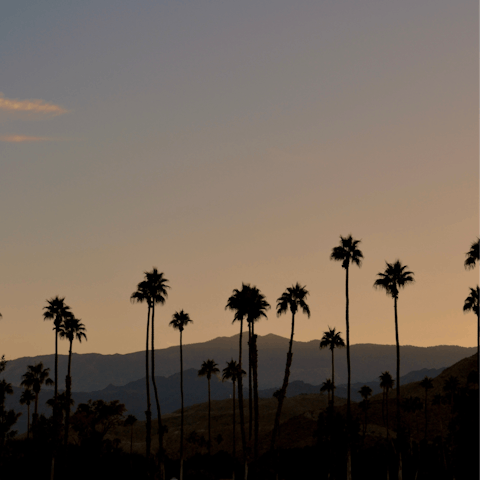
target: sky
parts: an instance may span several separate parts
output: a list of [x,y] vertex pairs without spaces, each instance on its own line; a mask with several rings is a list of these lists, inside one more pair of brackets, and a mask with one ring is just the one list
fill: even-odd
[[[359,239],[365,262],[350,274],[350,343],[395,344],[393,299],[372,287],[378,273],[397,258],[414,272],[416,283],[401,291],[399,299],[399,335],[401,345],[476,345],[476,317],[462,312],[464,299],[478,282],[478,270],[464,270],[465,253],[479,233],[479,147],[478,2],[473,0],[362,0],[266,0],[238,2],[165,0],[3,1],[0,19],[0,195],[1,223],[0,353],[11,359],[55,352],[52,324],[43,320],[45,301],[59,294],[86,326],[88,341],[74,345],[74,352],[126,353],[144,350],[147,307],[128,301],[146,271],[156,266],[170,282],[169,297],[156,315],[156,348],[178,345],[178,332],[167,326],[174,312],[183,309],[193,318],[183,335],[186,344],[239,333],[225,305],[233,290],[244,282],[258,286],[273,309],[256,327],[257,334],[290,335],[290,315],[275,316],[276,299],[297,280],[308,289],[311,317],[297,316],[294,337],[301,342],[320,338],[329,325],[345,333],[345,271],[328,257],[342,234]],[[58,352],[68,353],[68,342],[62,341]]]

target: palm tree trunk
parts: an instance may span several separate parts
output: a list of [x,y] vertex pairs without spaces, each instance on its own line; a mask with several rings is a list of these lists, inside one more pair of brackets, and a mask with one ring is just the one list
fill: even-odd
[[346,303],[346,338],[347,360],[347,372],[348,376],[347,393],[347,480],[351,480],[352,476],[351,455],[351,441],[350,437],[351,423],[351,375],[350,352],[349,329],[349,269],[347,263],[346,270],[346,281],[345,285]]
[[240,324],[239,349],[239,372],[240,372],[238,380],[238,400],[239,406],[240,424],[242,444],[243,456],[244,464],[246,465],[247,456],[246,447],[246,443],[245,426],[244,417],[243,394],[243,390],[242,373],[241,375],[242,367],[242,343],[243,323],[243,319],[241,319]]
[[151,329],[151,374],[154,391],[156,405],[157,415],[158,434],[159,444],[159,461],[160,479],[164,480],[164,464],[163,429],[161,415],[161,411],[155,377],[155,357],[154,334],[154,326],[155,304],[156,303],[152,302]]
[[334,375],[334,348],[331,349],[332,357],[332,403],[331,401],[332,408],[332,412],[333,414],[334,404],[334,392],[335,388]]
[[55,369],[54,376],[55,374],[54,385],[54,395],[55,401],[56,401],[58,393],[58,330],[59,329],[55,328]]
[[385,426],[385,389],[386,388],[382,387],[382,421]]
[[258,353],[256,341],[258,336],[254,334],[253,324],[252,327],[252,338],[253,346],[252,344],[253,364],[253,383],[254,405],[254,458],[256,461],[258,457],[258,453],[259,429],[259,410],[258,387]]
[[28,403],[27,406],[27,439],[31,438],[30,437],[30,403]]
[[289,349],[287,355],[286,365],[283,383],[278,397],[278,403],[272,435],[270,449],[273,451],[275,447],[276,438],[278,434],[281,412],[288,385],[288,383],[293,354],[292,351],[293,345],[294,325],[294,321],[295,315],[292,311],[292,322],[291,335],[289,345]]
[[[131,429],[131,441],[130,456],[132,456],[133,452],[133,424],[132,422]],[[131,462],[131,457],[130,460]]]
[[427,428],[428,424],[427,409],[428,390],[426,387],[425,392],[425,432],[424,437],[425,443],[427,440]]
[[211,453],[211,401],[210,382],[210,378],[209,376],[207,377],[208,381],[208,454],[210,457]]
[[387,442],[389,439],[389,421],[388,404],[388,387],[386,390],[386,411],[386,418],[387,436]]
[[65,425],[64,444],[66,445],[68,444],[69,428],[70,408],[71,388],[71,365],[72,351],[73,337],[70,341],[69,352],[68,367],[66,381],[66,400]]
[[180,451],[180,480],[183,480],[183,448],[184,426],[184,403],[183,380],[183,361],[182,338],[182,330],[180,330],[180,371],[181,393],[181,428]]
[[233,454],[232,454],[234,461],[236,457],[236,421],[235,400],[235,377],[233,380]]
[[252,322],[247,320],[248,324],[248,336],[249,358],[248,373],[249,395],[249,433],[248,431],[249,442],[251,442],[252,432],[252,426],[253,416],[252,412],[253,410],[253,406],[252,399],[253,401],[252,388],[252,370],[253,366],[252,357],[252,343],[251,345],[252,337]]
[[150,469],[149,465],[151,449],[151,412],[150,389],[149,366],[149,342],[150,320],[150,316],[151,308],[149,304],[148,307],[147,327],[146,336],[146,393],[147,399],[146,422],[146,454],[147,468],[148,476],[150,473]]
[[[397,368],[396,377],[397,384],[396,395],[396,411],[397,433],[397,442],[401,434],[400,417],[400,350],[398,330],[398,325],[397,298],[395,295],[394,300],[395,321],[396,341]],[[400,447],[400,442],[398,442],[398,455],[399,459],[398,480],[402,480],[402,459]]]

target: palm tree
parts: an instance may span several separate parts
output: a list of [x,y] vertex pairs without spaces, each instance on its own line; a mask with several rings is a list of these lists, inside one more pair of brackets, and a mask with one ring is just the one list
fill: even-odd
[[[399,436],[401,427],[400,422],[400,348],[398,330],[398,313],[397,309],[399,290],[409,284],[414,283],[414,273],[407,270],[408,265],[403,265],[398,259],[390,265],[387,261],[385,271],[377,274],[379,278],[374,283],[374,287],[384,289],[387,295],[391,296],[394,300],[395,327],[396,339],[396,354],[397,358],[396,379],[397,386],[396,391],[396,409],[397,437]],[[402,464],[401,453],[399,449],[399,462],[398,479],[402,480]]]
[[320,392],[322,393],[326,391],[328,396],[328,401],[329,405],[331,403],[330,394],[331,392],[333,397],[335,386],[334,388],[334,384],[330,378],[329,378],[321,384]]
[[[225,308],[235,312],[233,322],[237,321],[240,322],[239,349],[239,357],[238,364],[240,371],[242,368],[242,344],[243,322],[244,319],[247,315],[246,306],[248,293],[251,287],[248,285],[242,283],[242,290],[234,289],[232,294],[227,301]],[[240,426],[242,443],[242,447],[244,464],[246,465],[246,443],[243,402],[243,387],[242,376],[238,376],[238,396],[239,406]]]
[[384,417],[383,412],[384,414],[384,402],[386,405],[386,417],[387,437],[387,441],[389,438],[389,428],[388,405],[388,394],[389,390],[393,388],[395,382],[392,377],[388,370],[381,374],[380,379],[380,386],[383,390],[382,405],[382,417]]
[[20,398],[20,404],[23,405],[27,404],[27,438],[31,437],[30,436],[30,406],[31,402],[35,400],[35,395],[34,393],[31,389],[27,388],[22,392],[22,394]]
[[358,393],[362,396],[363,400],[359,405],[363,408],[365,417],[364,418],[364,423],[363,438],[365,439],[367,427],[367,414],[369,407],[369,398],[372,394],[372,390],[369,386],[365,385],[363,386],[362,386]]
[[124,422],[124,426],[127,427],[131,427],[131,438],[130,455],[132,455],[133,451],[133,427],[136,422],[137,422],[137,418],[133,415],[129,414],[131,415],[128,415]]
[[147,465],[149,461],[151,450],[151,406],[150,391],[149,368],[149,340],[150,324],[151,302],[151,297],[149,291],[148,284],[145,280],[138,284],[137,289],[131,296],[130,299],[132,303],[142,303],[146,302],[148,306],[146,338],[146,353],[145,357],[146,371],[146,386],[147,408],[145,413],[146,417],[146,453]]
[[[330,257],[331,260],[342,262],[342,266],[345,270],[346,277],[345,284],[346,306],[346,342],[347,364],[347,432],[350,432],[351,416],[351,371],[350,358],[349,313],[349,270],[350,264],[354,264],[361,268],[363,254],[358,247],[361,240],[354,240],[351,234],[347,237],[340,236],[340,245],[333,248]],[[351,480],[351,450],[350,439],[347,440],[347,480]]]
[[54,397],[56,397],[58,393],[58,336],[62,324],[66,318],[70,315],[70,307],[65,304],[65,297],[61,298],[57,296],[47,301],[47,306],[44,307],[45,312],[43,314],[44,320],[54,320],[55,340],[55,357],[54,380]]
[[70,410],[71,388],[71,370],[72,348],[74,339],[77,339],[81,343],[82,339],[88,340],[85,333],[85,325],[80,321],[82,320],[75,318],[71,313],[64,321],[60,327],[59,332],[60,338],[66,338],[69,342],[69,349],[68,366],[66,380],[66,398],[65,427],[64,440],[65,446],[68,442],[69,428]]
[[479,238],[477,238],[477,241],[475,241],[471,244],[470,249],[465,255],[466,255],[466,260],[465,258],[464,265],[465,269],[473,269],[475,266],[477,261],[479,261],[480,250],[479,247]]
[[334,380],[334,348],[341,348],[345,347],[345,341],[340,337],[341,332],[336,332],[334,328],[328,327],[329,331],[324,332],[324,334],[320,342],[319,347],[320,349],[327,348],[331,349],[332,361],[332,380],[331,380],[333,387],[332,392],[332,398],[331,402],[332,410],[334,407],[334,391],[335,387]]
[[175,329],[179,330],[180,334],[180,379],[181,401],[181,427],[180,450],[180,480],[183,480],[183,450],[184,428],[184,403],[183,380],[183,361],[182,338],[183,330],[189,323],[193,323],[188,314],[182,310],[179,312],[175,312],[169,324],[171,326]]
[[450,375],[445,381],[443,387],[443,391],[444,391],[446,395],[448,395],[450,402],[450,406],[453,406],[453,403],[454,397],[457,392],[459,384],[459,381],[457,377],[453,375]]
[[310,310],[308,305],[305,300],[309,293],[304,285],[303,287],[297,282],[294,286],[287,288],[283,294],[278,298],[276,308],[278,317],[289,310],[292,314],[291,332],[289,344],[289,349],[287,355],[285,371],[283,383],[279,393],[277,409],[271,441],[271,450],[275,449],[275,444],[279,426],[282,407],[286,394],[292,361],[293,353],[292,354],[294,330],[295,316],[298,310],[301,309],[303,313],[310,317]]
[[46,386],[54,385],[53,379],[49,378],[49,374],[50,368],[44,368],[43,363],[41,362],[32,366],[32,365],[27,366],[28,370],[22,377],[23,379],[20,385],[27,388],[32,390],[35,395],[35,402],[34,413],[32,421],[32,427],[35,427],[37,421],[38,415],[38,402],[39,394],[41,390],[41,386],[45,383]]
[[425,402],[424,406],[425,418],[425,432],[424,436],[426,442],[427,439],[428,418],[427,416],[428,390],[433,388],[433,379],[427,376],[425,376],[425,378],[420,382],[420,386],[425,389]]
[[238,378],[246,373],[244,370],[240,370],[238,365],[236,361],[232,358],[230,362],[227,362],[227,367],[223,369],[222,381],[232,380],[233,390],[232,392],[233,396],[233,411],[232,415],[233,419],[233,432],[232,436],[233,442],[233,449],[232,456],[235,461],[236,455],[236,429],[235,400],[235,384]]
[[220,371],[217,367],[217,365],[214,360],[207,359],[209,360],[203,362],[201,368],[198,372],[198,376],[206,376],[208,381],[208,447],[207,445],[208,450],[208,454],[210,455],[211,443],[211,395],[210,382],[212,375],[216,375]]
[[477,316],[477,353],[480,359],[480,325],[479,292],[479,286],[477,285],[476,289],[470,287],[470,294],[465,300],[463,310],[465,312],[473,311]]

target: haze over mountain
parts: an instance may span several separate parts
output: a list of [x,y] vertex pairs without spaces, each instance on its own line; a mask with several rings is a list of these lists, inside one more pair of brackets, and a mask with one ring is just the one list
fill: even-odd
[[[110,385],[122,386],[145,377],[145,352],[141,351],[124,355],[80,354],[73,354],[72,363],[72,390],[78,392],[91,392],[104,389]],[[298,380],[318,386],[327,378],[331,376],[331,355],[329,350],[319,350],[319,339],[306,342],[294,341],[293,350],[294,354],[290,378],[291,382]],[[395,372],[396,353],[394,345],[357,344],[351,346],[352,382],[369,382],[378,377],[382,371]],[[440,345],[431,347],[401,346],[402,372],[406,373],[424,368],[437,369],[445,367],[475,353],[475,347],[465,347]],[[259,361],[258,365],[259,389],[278,388],[283,379],[285,361],[288,348],[288,339],[271,333],[257,338]],[[190,368],[199,369],[202,362],[208,358],[215,360],[222,370],[227,361],[238,358],[238,346],[239,334],[230,337],[218,337],[207,342],[185,345],[183,350],[185,371]],[[45,366],[50,367],[52,377],[54,368],[54,354],[34,357],[24,357],[9,361],[3,376],[8,382],[18,386],[28,366],[41,361]],[[155,370],[158,376],[168,377],[179,372],[179,346],[156,350]],[[336,349],[335,354],[335,377],[337,385],[347,382],[345,349]],[[66,375],[68,356],[59,354],[59,380],[61,389]],[[245,334],[243,344],[244,352],[248,348]]]

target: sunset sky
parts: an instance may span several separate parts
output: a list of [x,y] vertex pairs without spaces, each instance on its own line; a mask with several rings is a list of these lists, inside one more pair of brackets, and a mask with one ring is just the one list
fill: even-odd
[[[47,299],[59,294],[87,327],[88,342],[73,346],[75,352],[128,353],[144,349],[147,307],[128,301],[145,271],[155,266],[169,279],[172,291],[157,317],[157,348],[178,344],[178,333],[167,326],[174,312],[183,308],[195,322],[184,331],[185,344],[239,333],[224,305],[233,289],[245,282],[258,286],[272,306],[268,320],[259,322],[256,333],[289,336],[291,316],[276,317],[273,306],[285,288],[298,281],[310,291],[311,318],[298,316],[295,340],[319,339],[329,325],[345,332],[344,269],[328,257],[342,234],[360,239],[365,263],[351,272],[351,343],[395,344],[393,300],[372,287],[378,272],[398,258],[415,273],[416,283],[399,294],[400,344],[476,346],[476,316],[461,311],[469,289],[478,283],[479,268],[466,272],[462,261],[479,232],[478,7],[477,0],[295,0],[225,1],[137,0],[85,0],[81,2],[5,0],[0,17],[0,190],[1,226],[0,353],[9,359],[55,352],[52,323],[43,321],[42,311]],[[68,353],[67,342],[60,343],[60,353]]]

